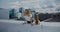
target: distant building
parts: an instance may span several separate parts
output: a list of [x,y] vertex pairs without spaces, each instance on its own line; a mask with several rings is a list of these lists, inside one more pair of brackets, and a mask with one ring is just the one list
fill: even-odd
[[20,9],[19,7],[19,12],[22,13],[24,12],[24,8],[22,6]]
[[9,19],[9,13],[10,9],[6,9],[0,8],[0,19]]
[[11,18],[15,18],[16,16],[16,10],[15,9],[11,9],[9,12],[9,16],[10,20]]
[[30,9],[32,16],[32,18],[35,18],[35,13],[37,12],[33,9]]
[[23,16],[25,11],[26,10],[22,7],[19,8],[19,14],[20,12],[22,17]]

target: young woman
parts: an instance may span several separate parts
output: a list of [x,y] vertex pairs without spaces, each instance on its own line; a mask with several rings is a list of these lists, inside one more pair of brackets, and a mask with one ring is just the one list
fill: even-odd
[[24,15],[25,20],[23,24],[30,23],[28,24],[32,24],[32,15],[29,9],[26,9]]

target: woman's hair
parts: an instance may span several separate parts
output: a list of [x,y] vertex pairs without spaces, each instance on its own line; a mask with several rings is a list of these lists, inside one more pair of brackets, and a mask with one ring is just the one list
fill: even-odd
[[30,16],[30,12],[31,14],[30,9],[26,9],[24,15],[26,16]]

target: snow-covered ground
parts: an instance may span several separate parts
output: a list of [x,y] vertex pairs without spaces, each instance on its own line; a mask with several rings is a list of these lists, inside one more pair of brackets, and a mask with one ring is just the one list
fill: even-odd
[[2,20],[1,18],[0,23],[0,32],[60,32],[60,23],[58,22],[43,22],[45,21],[39,23],[41,24],[37,25],[33,24],[33,26],[32,26],[29,24],[24,24],[23,26],[22,22],[23,24],[23,21],[11,20]]

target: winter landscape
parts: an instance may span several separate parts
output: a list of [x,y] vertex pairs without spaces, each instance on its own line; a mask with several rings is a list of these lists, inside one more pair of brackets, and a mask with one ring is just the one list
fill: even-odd
[[[60,0],[0,0],[0,32],[60,32]],[[23,24],[25,19],[24,17],[26,10],[26,9],[30,11],[32,16],[33,22],[32,24],[34,25],[27,24]],[[40,24],[36,25],[35,22],[36,18],[36,14],[38,11],[38,21],[39,19],[38,23]],[[27,18],[27,17],[26,16],[26,18]]]

